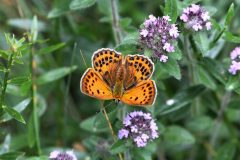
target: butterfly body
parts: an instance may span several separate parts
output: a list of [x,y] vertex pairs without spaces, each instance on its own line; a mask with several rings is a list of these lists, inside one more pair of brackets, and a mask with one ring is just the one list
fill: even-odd
[[154,70],[154,65],[151,60],[144,56],[140,55],[128,55],[124,57],[119,53],[111,49],[104,48],[97,51],[93,54],[92,60],[92,64],[93,68],[89,68],[84,74],[81,79],[80,86],[81,91],[85,94],[92,97],[104,100],[114,99],[119,100],[127,104],[140,106],[151,105],[154,103],[156,96],[157,92],[154,80],[149,80]]
[[123,84],[125,77],[123,76],[127,74],[126,73],[124,66],[124,64],[123,62],[117,70],[116,75],[116,82],[113,89],[113,97],[116,99],[120,99],[122,96],[124,92],[124,84]]

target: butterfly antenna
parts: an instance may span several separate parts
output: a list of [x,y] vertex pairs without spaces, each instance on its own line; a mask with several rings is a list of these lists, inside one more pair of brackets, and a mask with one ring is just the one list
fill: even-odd
[[84,57],[81,49],[80,48],[80,53],[84,63],[85,67],[88,68],[87,64]]

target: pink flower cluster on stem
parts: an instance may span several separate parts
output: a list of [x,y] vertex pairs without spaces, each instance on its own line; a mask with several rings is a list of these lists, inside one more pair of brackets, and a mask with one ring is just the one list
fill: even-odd
[[230,66],[229,71],[232,75],[236,75],[239,70],[240,72],[240,46],[238,47],[237,47],[230,53],[230,57],[232,61]]
[[212,25],[210,21],[209,22],[210,18],[209,13],[202,8],[201,6],[194,4],[191,5],[191,6],[184,9],[182,15],[181,14],[180,19],[186,24],[186,28],[191,29],[193,29],[195,31],[199,31],[205,28],[206,30],[210,30]]
[[152,118],[150,113],[144,113],[141,111],[136,111],[129,113],[125,118],[123,122],[124,126],[118,133],[118,138],[120,139],[127,138],[131,138],[137,146],[138,147],[144,147],[147,145],[148,141],[150,141],[157,138],[158,136],[158,131],[157,133],[158,128],[156,124]]
[[153,16],[154,15],[149,15],[149,19],[145,20],[143,26],[140,30],[140,43],[147,48],[153,51],[154,55],[159,58],[160,62],[167,62],[168,58],[167,54],[175,51],[175,46],[174,48],[173,42],[178,38],[179,34],[178,28],[177,28],[176,24],[171,24],[170,22],[171,20],[169,16],[163,16],[162,18]]
[[49,159],[52,160],[77,160],[77,158],[73,152],[74,151],[69,151],[63,152],[56,150],[54,152],[53,150],[50,154]]

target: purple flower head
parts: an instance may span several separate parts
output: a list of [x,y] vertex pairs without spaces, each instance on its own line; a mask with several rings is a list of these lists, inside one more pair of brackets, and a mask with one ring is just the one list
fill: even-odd
[[153,16],[154,15],[149,15],[149,19],[145,20],[145,21],[139,31],[140,35],[140,43],[147,48],[153,51],[154,55],[154,56],[158,57],[161,62],[167,62],[168,58],[167,54],[175,51],[175,49],[173,43],[179,36],[179,32],[177,27],[176,24],[170,24],[171,20],[169,16],[163,16],[162,18]]
[[191,6],[184,9],[182,15],[181,14],[180,19],[186,24],[186,28],[191,29],[193,29],[195,31],[199,31],[205,28],[206,30],[210,30],[212,25],[210,21],[209,22],[210,18],[209,13],[202,8],[201,6],[194,4],[191,5]]
[[237,47],[230,53],[230,57],[232,61],[231,66],[230,64],[229,72],[234,75],[236,75],[239,70],[240,72],[240,46],[238,47]]
[[74,154],[73,151],[59,152],[61,151],[54,151],[50,153],[49,159],[52,160],[77,160],[77,158]]
[[[120,139],[127,138],[131,138],[137,146],[138,147],[144,147],[147,145],[148,141],[158,138],[158,131],[157,133],[158,128],[155,122],[152,118],[150,113],[145,113],[141,111],[136,111],[129,113],[125,118],[123,122],[124,126],[118,133],[118,138]],[[130,123],[125,123],[128,122]]]

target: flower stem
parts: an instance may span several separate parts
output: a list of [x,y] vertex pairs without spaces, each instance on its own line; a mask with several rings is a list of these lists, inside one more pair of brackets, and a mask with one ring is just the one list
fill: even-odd
[[[114,142],[116,142],[117,141],[116,136],[115,134],[112,126],[107,113],[103,105],[103,102],[102,105],[103,106],[102,109],[104,115],[107,121],[109,128],[111,132],[111,134],[113,138]],[[123,158],[120,152],[118,155],[120,160],[123,160]]]
[[111,0],[111,4],[112,16],[112,27],[115,39],[115,41],[117,45],[121,43],[122,39],[121,28],[120,30],[119,21],[119,17],[117,4],[117,0]]
[[[211,137],[210,138],[210,144],[212,147],[213,149],[215,145],[218,138],[220,126],[221,126],[221,122],[223,118],[224,113],[227,107],[231,97],[231,92],[226,92],[223,97],[221,103],[220,109],[217,114],[217,119],[216,117],[215,124],[213,130],[214,131]],[[208,157],[208,160],[212,159],[211,158],[210,154]]]
[[189,46],[190,48],[189,44],[189,40],[188,37],[190,36],[186,35],[184,37],[184,51],[186,55],[187,53],[188,62],[189,60],[188,65],[189,72],[188,70],[189,76],[190,86],[193,82],[193,63],[194,61],[192,56],[190,52],[189,51]]
[[13,59],[14,51],[12,51],[8,58],[8,61],[6,70],[4,75],[4,79],[2,89],[0,100],[0,117],[3,113],[3,105],[4,103],[6,90],[7,86],[7,82],[10,71],[12,64]]
[[37,110],[37,86],[35,81],[36,81],[35,73],[36,69],[36,62],[34,58],[34,52],[35,54],[34,47],[34,43],[31,49],[30,58],[30,64],[31,78],[32,82],[31,89],[32,105],[33,111],[33,122],[34,130],[36,141],[36,145],[38,154],[40,155],[41,153],[40,134],[39,136],[39,120]]

